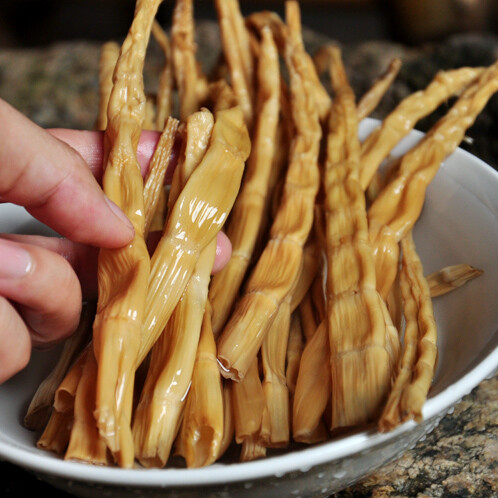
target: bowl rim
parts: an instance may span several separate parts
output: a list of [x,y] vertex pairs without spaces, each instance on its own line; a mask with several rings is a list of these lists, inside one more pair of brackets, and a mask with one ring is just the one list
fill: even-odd
[[[350,457],[356,453],[384,445],[414,428],[434,418],[445,415],[450,409],[481,382],[496,373],[498,366],[498,345],[481,357],[478,363],[470,368],[455,382],[433,396],[427,399],[422,410],[423,420],[419,423],[412,421],[405,422],[388,433],[380,433],[374,427],[312,446],[250,462],[216,463],[199,469],[175,468],[149,469],[141,468],[126,469],[115,467],[95,466],[72,461],[66,461],[50,453],[27,450],[20,446],[0,440],[0,458],[34,472],[75,481],[81,481],[125,487],[172,487],[185,488],[202,485],[212,485],[256,480],[274,476],[280,477],[291,472],[305,472],[318,465]],[[490,180],[498,186],[498,172],[484,161],[459,147],[455,153],[472,162],[480,170],[479,174],[489,175]],[[372,118],[367,118],[361,123],[360,134],[370,130],[380,121]],[[425,135],[417,130],[413,130],[406,138],[415,139]],[[498,326],[490,340],[490,344],[494,342],[498,330]]]

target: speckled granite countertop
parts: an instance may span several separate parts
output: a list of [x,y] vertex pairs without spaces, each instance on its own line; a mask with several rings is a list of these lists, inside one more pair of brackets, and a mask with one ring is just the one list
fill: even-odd
[[[382,468],[361,482],[337,494],[337,497],[389,496],[394,497],[483,497],[498,496],[498,375],[484,381],[455,407],[426,438],[396,461]],[[83,42],[57,45],[42,49],[0,51],[0,96],[15,106],[43,127],[64,127],[88,129],[93,127],[97,106],[97,71],[99,48],[96,44]],[[354,89],[359,96],[395,55],[402,57],[404,64],[397,80],[374,115],[381,117],[409,92],[425,86],[437,70],[466,65],[489,64],[498,58],[498,39],[493,37],[458,36],[438,45],[416,49],[385,42],[372,42],[343,47],[344,57]],[[498,163],[498,101],[495,95],[468,134],[474,139],[463,146],[496,168]],[[5,473],[0,488],[0,495],[7,497],[25,496],[34,486],[38,495],[45,491],[55,498],[69,495],[53,489],[22,470],[8,463],[0,463],[0,470]],[[212,63],[216,53],[213,47],[217,42],[209,25],[200,25],[198,34],[205,42],[199,44],[201,60]],[[159,53],[152,49],[148,58],[145,77],[150,91],[154,91],[157,72],[162,60]],[[306,41],[311,52],[326,40],[307,31]],[[423,122],[417,126],[422,129],[431,123]]]

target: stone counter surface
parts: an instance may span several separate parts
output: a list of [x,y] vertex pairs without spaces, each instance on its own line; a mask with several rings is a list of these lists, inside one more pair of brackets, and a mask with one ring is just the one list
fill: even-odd
[[[485,497],[498,496],[498,375],[484,381],[458,404],[426,438],[396,461],[387,465],[357,484],[334,495],[338,497]],[[44,49],[0,50],[0,96],[43,127],[62,127],[91,129],[95,121],[98,99],[97,69],[100,45],[88,41],[53,45]],[[437,70],[468,65],[487,65],[498,59],[498,39],[491,36],[482,37],[468,35],[454,37],[436,45],[428,45],[417,49],[386,42],[369,42],[343,47],[343,54],[351,82],[359,97],[394,56],[402,57],[403,63],[401,73],[372,117],[381,117],[406,95],[426,85]],[[472,138],[462,146],[497,169],[498,163],[498,101],[495,95],[468,134]],[[0,466],[3,476],[0,485],[0,496],[8,498],[24,496],[34,489],[38,495],[46,492],[54,498],[69,496],[40,481],[20,468],[1,462]],[[212,24],[199,24],[198,35],[204,40],[199,45],[199,57],[208,68],[213,64],[218,40]],[[145,75],[147,90],[154,93],[162,58],[157,48],[152,45],[148,56]],[[327,39],[306,31],[306,43],[311,53]],[[433,118],[417,124],[423,131],[433,122]]]

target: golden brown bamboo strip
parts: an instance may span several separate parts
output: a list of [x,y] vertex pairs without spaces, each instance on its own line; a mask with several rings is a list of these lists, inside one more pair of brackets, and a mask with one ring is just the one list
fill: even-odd
[[301,358],[304,347],[304,339],[300,316],[298,311],[294,311],[291,316],[289,331],[289,335],[286,356],[286,382],[291,399],[293,398],[295,391]]
[[37,447],[41,449],[53,452],[58,455],[64,455],[66,449],[69,441],[73,418],[73,411],[65,412],[60,412],[54,409],[51,413],[43,432],[37,442]]
[[182,454],[185,459],[188,468],[206,466],[216,461],[219,456],[221,443],[223,437],[224,419],[224,410],[223,389],[221,377],[217,363],[216,354],[216,346],[211,323],[211,307],[208,300],[206,305],[191,383],[187,398],[180,435],[181,441]]
[[165,127],[167,118],[173,114],[173,92],[174,86],[173,65],[170,41],[166,33],[157,21],[154,21],[152,27],[152,33],[155,39],[162,51],[164,56],[164,63],[159,76],[158,90],[156,97],[156,105],[157,109],[156,116],[156,129],[162,131]]
[[422,408],[433,378],[437,359],[437,332],[429,286],[423,274],[422,264],[417,254],[411,231],[401,240],[402,254],[402,268],[400,278],[401,290],[403,298],[403,307],[406,324],[400,368],[387,403],[378,424],[381,431],[389,431],[406,420],[413,419],[420,421],[422,417]]
[[235,440],[239,445],[246,439],[256,435],[259,438],[265,407],[265,401],[264,394],[259,374],[258,362],[258,358],[254,357],[252,362],[246,375],[241,382],[231,382],[232,405],[234,420]]
[[146,238],[148,234],[160,202],[162,193],[164,193],[164,181],[169,162],[176,137],[179,121],[172,117],[168,117],[164,129],[161,134],[157,145],[151,160],[148,173],[145,180],[144,189],[144,211],[145,215],[144,228],[144,237]]
[[167,462],[180,420],[191,381],[207,295],[207,290],[216,249],[215,240],[202,251],[194,272],[195,278],[190,279],[185,290],[166,327],[167,331],[163,333],[153,347],[148,374],[135,412],[133,431],[137,458],[145,467],[156,466],[163,467]]
[[197,46],[195,42],[194,9],[192,0],[176,0],[173,14],[171,32],[171,47],[173,67],[173,72],[179,94],[180,109],[179,113],[181,122],[185,120],[188,116],[199,109],[199,104],[197,92],[197,83],[198,67],[196,57]]
[[239,4],[237,0],[216,0],[215,4],[217,12],[223,51],[229,70],[231,86],[232,86],[238,102],[243,111],[246,124],[251,130],[254,114],[253,104],[254,94],[254,63],[252,59],[252,55],[249,37],[245,27]]
[[[286,34],[286,26],[284,22],[277,13],[268,11],[261,11],[250,14],[246,19],[246,25],[251,29],[259,31],[266,26],[270,27],[280,52],[285,56]],[[324,86],[322,85],[317,68],[312,57],[306,52],[302,58],[307,66],[308,75],[312,83],[311,87],[315,98],[320,119],[321,122],[325,122],[327,116],[330,109],[331,102],[331,98]],[[295,8],[289,0],[285,4],[286,10]]]
[[149,275],[149,256],[143,235],[144,224],[143,181],[136,154],[145,113],[145,98],[143,86],[143,65],[152,23],[161,0],[138,0],[133,21],[121,48],[114,72],[113,84],[108,107],[108,122],[104,137],[104,165],[103,186],[106,194],[122,209],[134,226],[135,234],[133,241],[121,249],[102,249],[99,256],[98,273],[99,298],[93,332],[93,345],[98,366],[96,404],[94,412],[98,429],[112,453],[121,455],[120,465],[126,467],[133,466],[133,443],[130,425],[134,377],[141,338],[147,286]]
[[233,208],[226,232],[232,244],[232,252],[230,260],[222,270],[214,275],[210,286],[209,297],[213,307],[213,329],[216,336],[220,332],[226,321],[237,297],[248,268],[253,256],[255,247],[264,219],[265,198],[267,198],[270,174],[274,159],[276,134],[279,118],[279,106],[280,76],[278,54],[270,29],[264,29],[261,34],[261,52],[257,67],[258,85],[258,100],[256,118],[251,148],[241,189]]
[[257,435],[253,435],[242,442],[241,452],[239,458],[241,462],[246,462],[255,460],[261,458],[265,457],[267,452],[265,446],[261,444]]
[[235,422],[233,409],[231,382],[233,381],[222,379],[223,393],[223,431],[218,454],[218,459],[224,455],[231,445],[234,440],[235,428]]
[[172,209],[187,181],[204,156],[209,145],[214,123],[214,115],[206,108],[188,115],[181,131],[182,139],[182,143],[177,166],[174,171],[169,193],[168,200],[169,210]]
[[380,412],[389,392],[399,353],[399,337],[392,333],[392,325],[386,305],[377,291],[374,260],[368,237],[368,227],[364,193],[359,182],[360,149],[355,98],[344,69],[340,49],[331,49],[331,76],[334,98],[330,115],[324,183],[326,219],[327,257],[327,324],[329,341],[332,394],[331,401],[331,429],[360,425],[374,420]]
[[482,275],[483,271],[467,264],[458,264],[449,266],[443,268],[426,276],[429,285],[431,297],[437,297],[445,294],[462,286],[469,281]]
[[388,89],[389,89],[400,70],[402,63],[401,59],[395,57],[390,63],[384,73],[376,80],[368,91],[362,96],[357,105],[358,120],[360,121],[370,115],[376,108]]
[[95,306],[93,302],[83,303],[80,319],[77,329],[64,343],[61,353],[57,362],[54,367],[50,372],[43,380],[38,387],[30,402],[24,418],[24,423],[25,427],[31,430],[39,430],[43,428],[48,421],[53,405],[55,393],[64,378],[75,360],[90,340],[91,334],[91,326],[93,321],[95,310]]
[[[192,275],[180,300],[173,312],[165,330],[153,347],[148,372],[136,410],[133,428],[137,457],[144,466],[164,466],[168,460],[181,418],[192,377],[200,335],[204,318],[209,283],[216,250],[216,239],[214,239],[201,251]],[[192,113],[187,118],[184,139],[169,198],[172,205],[177,201],[180,192],[202,160],[206,153],[213,128],[212,114],[208,110]],[[182,445],[183,450],[189,452],[190,447]],[[192,463],[191,451],[188,455],[188,462]]]
[[236,305],[234,310],[218,341],[218,359],[222,368],[222,375],[238,380],[242,379],[253,359],[256,355],[281,303],[295,284],[298,277],[304,245],[312,228],[314,203],[319,183],[318,157],[321,131],[313,90],[313,86],[304,57],[305,52],[299,27],[299,7],[291,1],[287,6],[290,27],[286,52],[286,62],[290,73],[291,102],[296,133],[293,139],[281,206],[271,227],[269,239],[249,279],[243,295]]
[[239,107],[217,112],[208,149],[201,162],[191,175],[176,201],[167,220],[164,232],[151,260],[151,274],[147,296],[146,315],[143,328],[144,333],[139,355],[140,362],[144,359],[164,328],[187,284],[202,249],[215,239],[216,235],[223,225],[237,195],[245,163],[249,153],[249,137]]
[[[76,390],[74,402],[74,415],[68,445],[64,457],[65,460],[77,460],[97,465],[104,465],[108,463],[108,456],[106,440],[100,434],[93,415],[95,406],[95,391],[97,383],[97,364],[92,349],[89,348],[81,377]],[[133,459],[133,455],[115,455],[118,461],[125,461],[130,458]]]
[[377,280],[377,286],[382,295],[386,297],[396,275],[398,259],[398,243],[417,221],[423,206],[427,187],[436,174],[443,159],[453,152],[461,142],[466,132],[491,97],[498,89],[498,62],[481,72],[477,80],[464,91],[450,109],[429,131],[420,142],[401,157],[397,171],[390,182],[384,187],[370,207],[368,213],[370,236],[375,257]]
[[367,138],[362,144],[361,151],[361,163],[360,182],[365,191],[381,163],[388,155],[397,143],[413,129],[418,120],[428,115],[449,98],[460,93],[482,73],[483,68],[460,68],[458,69],[438,72],[430,83],[425,89],[413,93],[401,101],[398,105],[379,125]]
[[99,104],[96,125],[96,130],[105,130],[107,126],[107,108],[113,84],[112,78],[117,59],[118,59],[120,47],[115,41],[110,41],[102,44],[99,62]]
[[142,130],[156,130],[156,102],[155,95],[148,94],[146,95],[145,108],[144,119],[142,125]]
[[261,354],[263,373],[263,379],[262,383],[268,419],[268,433],[262,436],[262,444],[268,447],[284,447],[288,445],[290,432],[289,395],[286,378],[285,369],[290,323],[291,310],[290,306],[291,294],[280,304],[277,315],[263,341],[261,348]]
[[321,321],[315,332],[307,341],[302,352],[293,400],[292,415],[292,435],[294,440],[300,442],[308,442],[315,434],[320,425],[326,406],[330,401],[331,386],[330,367],[330,352],[327,325],[326,321]]

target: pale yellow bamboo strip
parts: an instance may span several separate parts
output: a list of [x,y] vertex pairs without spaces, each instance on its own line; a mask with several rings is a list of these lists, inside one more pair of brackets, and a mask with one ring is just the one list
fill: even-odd
[[112,89],[108,107],[108,122],[104,137],[104,163],[103,188],[108,197],[118,205],[128,217],[134,226],[135,234],[133,241],[122,249],[102,249],[99,256],[98,271],[99,298],[93,332],[93,344],[98,366],[96,400],[94,413],[98,429],[112,453],[120,455],[119,465],[130,468],[133,464],[133,443],[130,426],[134,377],[141,338],[147,285],[149,276],[149,256],[143,236],[144,222],[143,181],[136,154],[145,112],[145,98],[143,86],[143,68],[146,50],[153,20],[161,0],[138,0],[133,21],[121,48],[114,72]]
[[162,193],[164,193],[164,181],[176,137],[179,121],[173,118],[168,117],[164,129],[161,133],[159,140],[151,160],[148,173],[146,177],[144,188],[144,210],[145,214],[144,231],[144,236],[146,239],[158,208]]
[[252,55],[249,37],[245,27],[239,5],[237,0],[216,0],[215,3],[218,17],[218,21],[222,43],[222,49],[229,69],[230,81],[239,104],[243,111],[246,124],[251,129],[254,116],[253,100],[254,98],[254,63],[252,60]]
[[254,253],[255,247],[264,219],[265,200],[268,194],[269,180],[274,159],[276,135],[279,117],[279,104],[280,76],[278,54],[270,29],[264,29],[261,34],[261,54],[258,64],[258,101],[252,145],[241,190],[234,205],[226,232],[232,244],[232,252],[230,260],[222,270],[214,275],[210,286],[209,297],[213,307],[213,329],[216,336],[220,332],[226,321],[238,295],[244,278]]
[[197,47],[195,42],[194,9],[192,0],[176,0],[175,7],[173,13],[171,32],[171,48],[173,67],[173,72],[179,94],[180,109],[179,113],[181,121],[185,121],[188,116],[199,109],[199,104],[197,92],[197,80],[198,70],[196,56]]
[[206,306],[191,384],[187,398],[180,436],[182,441],[181,445],[182,453],[188,468],[207,466],[214,462],[219,457],[224,425],[224,411],[223,388],[216,357],[216,346],[211,323],[211,307],[208,300]]
[[398,142],[412,130],[417,122],[423,117],[428,115],[449,98],[460,93],[482,73],[483,68],[460,68],[458,69],[438,72],[432,81],[425,89],[413,93],[401,101],[398,105],[367,138],[362,144],[361,155],[361,161],[362,167],[360,175],[360,179],[363,190],[367,188],[379,166]]
[[107,108],[113,84],[112,79],[116,62],[118,58],[120,49],[119,44],[113,41],[110,41],[103,44],[100,55],[99,64],[99,101],[98,114],[95,126],[97,130],[105,130],[107,126]]
[[152,257],[152,263],[146,306],[146,315],[143,328],[144,333],[139,355],[140,362],[144,359],[164,328],[185,288],[203,248],[213,241],[226,220],[239,189],[245,162],[249,153],[249,137],[239,107],[217,112],[208,149],[201,162],[192,174],[177,199],[168,217],[162,237]]
[[[259,31],[266,26],[270,27],[280,52],[285,57],[286,33],[286,26],[283,20],[277,13],[265,10],[249,14],[246,19],[246,25],[250,28]],[[313,58],[306,52],[303,57],[304,62],[307,67],[308,75],[311,81],[311,88],[314,94],[320,120],[323,124],[327,118],[331,103],[331,98],[324,86],[322,84]],[[285,3],[286,10],[296,8],[290,0]]]
[[145,110],[144,119],[142,125],[142,130],[156,130],[156,100],[155,95],[148,94],[146,95]]
[[360,121],[370,115],[374,111],[385,94],[392,84],[400,70],[402,63],[401,59],[397,58],[394,58],[385,71],[373,84],[369,90],[362,96],[357,105],[358,120]]
[[425,402],[435,370],[437,358],[437,330],[430,293],[430,288],[423,274],[422,264],[417,254],[411,231],[401,240],[402,254],[402,268],[400,278],[404,313],[406,324],[400,370],[395,382],[383,413],[379,421],[379,430],[384,431],[389,431],[406,420],[413,419],[420,422],[422,418],[422,408]]
[[[150,362],[149,369],[137,408],[133,427],[137,457],[144,466],[164,466],[168,460],[173,442],[177,435],[176,430],[180,425],[186,397],[191,383],[201,330],[204,319],[208,288],[216,250],[216,239],[213,239],[201,252],[183,295],[174,310],[164,332],[153,347]],[[176,202],[181,191],[205,156],[214,124],[210,111],[200,111],[189,115],[185,127],[185,134],[182,149],[174,175],[170,201],[172,206]],[[182,447],[187,453],[187,462],[193,465],[192,456],[187,440]]]
[[466,132],[492,96],[498,89],[498,62],[481,72],[477,80],[464,91],[450,109],[429,131],[419,143],[402,156],[396,173],[391,180],[379,194],[369,209],[368,213],[370,236],[375,256],[377,279],[377,286],[382,295],[386,297],[396,275],[398,258],[398,243],[409,230],[413,227],[419,216],[423,206],[427,188],[437,172],[444,158],[453,152],[461,142]]
[[172,209],[187,181],[204,156],[209,145],[214,123],[214,116],[208,109],[203,109],[193,113],[187,117],[181,132],[182,140],[182,144],[178,159],[178,163],[173,174],[168,200],[169,210]]
[[156,41],[160,47],[164,55],[164,63],[160,73],[156,101],[157,110],[156,115],[156,129],[162,131],[165,127],[167,118],[173,114],[173,92],[174,86],[173,65],[170,41],[166,33],[157,21],[154,21],[152,28],[152,33]]
[[[269,239],[249,279],[246,287],[218,341],[218,359],[222,368],[222,375],[238,380],[242,379],[256,354],[277,312],[279,306],[293,287],[299,275],[304,245],[312,228],[314,203],[319,183],[318,155],[321,136],[321,129],[313,91],[313,86],[304,57],[305,53],[300,31],[295,26],[299,21],[290,22],[294,29],[290,29],[286,51],[286,63],[290,73],[291,102],[296,133],[291,147],[289,164],[282,196],[281,206],[271,227]],[[289,17],[299,17],[298,5],[292,2],[287,4]]]

